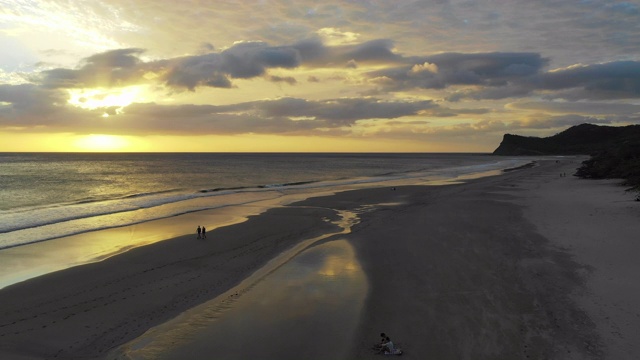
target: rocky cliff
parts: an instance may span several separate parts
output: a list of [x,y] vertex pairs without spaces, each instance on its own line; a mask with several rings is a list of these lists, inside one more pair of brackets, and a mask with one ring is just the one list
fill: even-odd
[[498,155],[575,155],[580,154],[591,155],[614,148],[626,143],[640,143],[640,125],[631,125],[623,127],[600,126],[591,124],[581,124],[570,128],[553,136],[542,138],[505,134],[500,146],[492,153]]
[[591,155],[590,159],[584,162],[574,175],[586,178],[618,178],[625,179],[625,184],[633,186],[640,190],[640,125],[631,125],[623,127],[600,126],[589,124],[582,124],[570,128],[560,133],[546,138],[528,137],[506,134],[498,148],[493,153],[497,155],[575,155],[580,154]]

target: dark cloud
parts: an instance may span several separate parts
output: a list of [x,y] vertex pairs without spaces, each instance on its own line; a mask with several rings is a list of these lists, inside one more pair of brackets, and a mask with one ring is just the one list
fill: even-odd
[[391,64],[396,63],[401,63],[403,60],[402,56],[393,52],[393,41],[386,39],[381,39],[370,41],[360,44],[333,46],[325,46],[319,39],[309,39],[297,43],[292,46],[298,51],[302,59],[302,63],[308,66],[333,67],[355,66],[359,63],[364,64],[387,63]]
[[[41,84],[47,88],[68,88],[113,87],[160,81],[172,88],[194,90],[200,86],[224,88],[233,88],[233,79],[247,79],[266,75],[271,68],[322,67],[359,67],[363,64],[388,64],[388,68],[368,73],[371,84],[377,85],[381,91],[403,91],[409,89],[443,89],[453,87],[462,88],[450,94],[446,100],[455,101],[467,98],[480,100],[527,96],[535,92],[544,92],[543,96],[570,100],[597,99],[636,98],[640,96],[640,61],[622,61],[588,65],[580,65],[552,71],[542,72],[550,61],[536,53],[493,52],[489,53],[445,53],[421,57],[404,57],[393,52],[393,43],[388,40],[377,40],[354,45],[327,46],[316,40],[306,40],[290,46],[271,46],[262,42],[241,43],[220,52],[145,62],[140,57],[144,50],[135,48],[114,50],[85,58],[77,69],[58,68],[41,72]],[[289,77],[265,76],[268,80],[294,84],[296,79]]]
[[431,101],[399,102],[383,101],[373,98],[360,98],[332,99],[320,101],[312,101],[296,98],[282,98],[277,100],[240,104],[228,108],[238,111],[246,111],[250,108],[254,112],[264,117],[309,117],[324,121],[331,126],[352,125],[356,120],[369,119],[390,119],[417,114],[421,111],[438,107]]
[[[524,52],[459,53],[455,52],[406,57],[394,52],[392,41],[378,40],[353,45],[327,46],[312,38],[289,46],[270,46],[263,42],[240,43],[222,51],[162,60],[143,61],[144,50],[135,48],[114,50],[86,57],[76,69],[55,69],[41,72],[40,85],[0,85],[0,120],[4,126],[50,126],[59,129],[86,131],[100,129],[114,131],[148,133],[188,133],[196,129],[203,133],[276,133],[280,134],[301,133],[311,134],[332,129],[338,131],[366,119],[397,119],[409,116],[431,118],[453,117],[462,114],[481,115],[489,111],[485,109],[456,109],[440,106],[432,101],[384,101],[376,97],[324,99],[314,101],[292,97],[219,106],[201,105],[164,106],[153,104],[134,104],[126,107],[122,113],[115,107],[92,110],[78,109],[66,104],[66,88],[114,87],[144,83],[159,83],[173,90],[195,90],[199,87],[233,88],[235,79],[247,79],[258,77],[277,83],[297,84],[295,77],[272,75],[268,70],[277,68],[290,69],[303,66],[308,69],[329,67],[340,69],[352,66],[366,69],[366,64],[387,65],[384,69],[368,73],[370,83],[377,86],[368,93],[384,96],[391,91],[446,89],[445,99],[449,101],[518,98],[535,95],[539,98],[571,100],[598,100],[640,98],[640,61],[621,61],[588,65],[579,65],[548,71],[549,60],[536,53]],[[564,112],[568,114],[554,117],[544,114],[535,119],[529,118],[523,124],[536,129],[571,125],[584,122],[610,123],[634,118],[638,112],[634,107],[602,107],[599,113],[596,105],[562,105],[558,102],[549,102],[548,111]],[[469,127],[459,126],[452,133],[503,131],[508,126],[503,123],[490,120]],[[112,115],[107,122],[97,117],[104,113]],[[308,76],[307,82],[318,82],[318,77]],[[517,127],[515,120],[510,126]]]
[[[126,108],[126,117],[136,119],[136,126],[140,126],[139,121],[148,123],[142,127],[162,132],[190,133],[195,129],[200,133],[223,133],[228,134],[251,133],[296,134],[302,133],[312,134],[316,131],[353,125],[357,120],[374,119],[393,119],[416,114],[422,110],[436,107],[431,101],[409,102],[384,102],[377,99],[338,99],[322,101],[312,101],[295,98],[283,98],[276,100],[251,102],[222,106],[200,105],[162,106],[151,104],[135,104]],[[176,122],[175,118],[180,118],[181,122]]]
[[255,43],[242,43],[234,46],[220,53],[221,61],[220,66],[220,70],[225,73],[234,78],[249,78],[258,76],[264,74],[267,68],[293,68],[299,66],[300,62],[300,56],[296,49],[287,46],[277,47],[271,47],[264,43],[253,42]]
[[[446,98],[450,101],[457,101],[467,98],[476,100],[514,98],[537,94],[546,99],[562,99],[571,101],[586,100],[602,100],[640,98],[640,61],[619,61],[601,64],[581,65],[545,72],[533,73],[526,67],[518,66],[518,71],[522,71],[522,76],[508,76],[510,66],[499,72],[490,71],[491,76],[485,77],[478,76],[475,71],[466,78],[471,79],[475,76],[479,80],[475,89],[458,91]],[[427,79],[417,83],[414,78],[407,78],[385,84],[389,86],[407,86],[428,88],[430,84],[446,86],[437,75],[430,75]],[[455,85],[455,82],[448,81],[446,85]],[[465,85],[474,85],[471,80]],[[459,86],[466,84],[458,82]]]
[[631,115],[640,114],[640,105],[624,103],[590,102],[543,101],[528,101],[509,104],[510,108],[558,113],[590,114],[599,115],[609,114],[618,115]]
[[20,85],[0,85],[0,102],[8,103],[5,105],[0,105],[0,121],[6,125],[9,122],[14,125],[30,125],[36,118],[41,117],[43,118],[53,113],[57,113],[66,100],[61,92],[52,90],[44,89],[32,84],[22,84]]
[[272,82],[284,82],[290,85],[295,85],[297,82],[297,80],[293,77],[288,76],[284,77],[276,76],[270,75],[272,76],[268,76],[267,79],[268,80]]
[[[207,105],[187,105],[165,106],[150,104],[135,104],[127,107],[126,112],[120,121],[132,124],[121,129],[110,129],[114,131],[145,134],[151,133],[191,135],[195,132],[201,135],[211,134],[222,135],[250,133],[265,134],[296,134],[302,132],[311,132],[320,125],[316,121],[294,120],[283,117],[277,117],[265,118],[260,116],[244,113],[227,113],[219,112],[219,107]],[[180,117],[180,121],[175,120]]]
[[636,15],[640,14],[640,5],[629,2],[618,2],[620,3],[609,4],[605,5],[605,7],[615,12],[623,13],[629,15]]
[[491,87],[500,87],[534,75],[540,72],[543,67],[547,65],[548,60],[535,53],[494,53],[465,54],[461,53],[445,53],[427,57],[405,59],[405,65],[373,72],[369,74],[369,78],[384,82],[382,86],[390,90],[413,89],[417,88],[428,89],[442,89],[450,86],[461,85],[473,85]]
[[[120,114],[115,107],[85,110],[69,106],[58,106],[54,116],[41,117],[33,108],[23,108],[22,118],[39,119],[37,123],[24,122],[18,118],[8,121],[8,115],[0,107],[0,124],[7,126],[36,126],[45,125],[54,127],[59,131],[90,132],[101,131],[112,134],[116,133],[155,134],[192,134],[195,128],[199,134],[263,133],[296,134],[303,132],[311,135],[316,131],[351,126],[360,120],[375,119],[394,119],[436,110],[438,106],[430,101],[402,102],[393,102],[370,98],[360,99],[337,99],[314,101],[296,98],[282,98],[275,100],[267,100],[220,106],[208,105],[180,105],[172,106],[149,103],[145,104],[130,104]],[[0,101],[10,102],[13,98],[3,96],[5,92],[0,87]],[[18,96],[20,92],[10,88],[11,96]],[[100,117],[104,112],[112,116],[106,120]],[[51,97],[44,96],[39,102],[46,103],[45,99],[51,101]],[[38,89],[31,86],[25,93]]]
[[78,69],[66,69],[60,68],[42,72],[42,85],[51,88],[74,88],[123,86],[149,82],[145,76],[149,72],[161,74],[161,79],[170,87],[186,88],[192,90],[199,86],[227,88],[232,87],[231,78],[251,78],[264,75],[268,68],[293,68],[300,65],[300,56],[294,47],[272,47],[262,43],[241,43],[221,52],[148,62],[143,62],[139,57],[143,49],[121,49],[94,55],[85,59]]
[[477,109],[470,108],[466,109],[455,109],[443,107],[437,107],[421,113],[424,114],[436,117],[454,117],[463,114],[467,114],[478,115],[485,114],[490,112],[490,110],[486,109],[477,108]]
[[166,72],[162,78],[168,86],[194,90],[199,86],[226,88],[232,87],[231,79],[236,78],[246,79],[264,75],[269,68],[293,68],[300,65],[300,57],[297,51],[291,47],[271,47],[264,43],[255,42],[238,44],[219,53],[212,53],[157,62],[148,64],[155,71]]
[[223,88],[231,88],[232,84],[227,74],[221,71],[221,56],[218,54],[206,54],[198,56],[193,56],[182,58],[161,64],[161,73],[164,69],[164,74],[161,78],[169,87],[186,88],[193,91],[198,86],[205,86]]
[[75,88],[98,87],[98,86],[109,87],[130,85],[139,82],[144,72],[144,67],[141,67],[142,61],[137,57],[145,50],[132,48],[130,49],[120,49],[94,55],[84,59],[79,69],[70,69],[58,68],[41,72],[42,78],[42,83],[45,87],[52,88]]
[[559,94],[558,97],[571,98],[586,98],[590,99],[605,98],[636,98],[640,97],[640,62],[636,61],[620,61],[601,64],[585,65],[581,65],[546,73],[540,75],[535,84],[539,89],[548,90],[555,90],[576,89],[580,90],[572,95],[571,93]]

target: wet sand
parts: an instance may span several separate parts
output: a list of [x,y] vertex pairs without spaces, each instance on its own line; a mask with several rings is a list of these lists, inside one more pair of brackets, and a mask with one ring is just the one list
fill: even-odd
[[[349,191],[270,210],[245,222],[209,231],[207,241],[198,241],[191,235],[140,247],[100,262],[76,267],[32,279],[0,290],[0,358],[103,358],[112,350],[195,306],[215,298],[238,285],[284,251],[317,236],[345,238],[351,244],[368,281],[368,290],[346,359],[381,358],[370,349],[384,331],[405,351],[403,358],[472,359],[637,359],[640,355],[636,341],[640,323],[636,302],[640,292],[632,277],[640,268],[629,254],[637,251],[639,204],[612,183],[592,182],[569,176],[580,162],[566,159],[558,163],[544,160],[537,166],[451,186],[403,186]],[[337,210],[346,210],[359,216],[345,234]],[[310,335],[309,342],[323,341]]]

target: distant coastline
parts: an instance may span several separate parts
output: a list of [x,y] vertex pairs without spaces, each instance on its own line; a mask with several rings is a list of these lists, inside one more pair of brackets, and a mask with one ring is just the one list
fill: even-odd
[[623,185],[629,186],[636,190],[640,190],[640,125],[630,125],[622,127],[602,126],[591,124],[581,124],[567,129],[555,135],[544,138],[505,134],[502,141],[492,154],[497,155],[519,156],[528,155],[590,155],[590,159],[583,162],[574,175],[582,178],[601,179],[623,179]]

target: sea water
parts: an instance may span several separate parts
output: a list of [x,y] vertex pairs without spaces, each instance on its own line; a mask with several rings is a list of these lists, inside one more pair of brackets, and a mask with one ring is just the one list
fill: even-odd
[[378,184],[394,180],[417,178],[434,181],[488,171],[519,166],[531,160],[514,157],[497,157],[486,154],[306,154],[273,153],[262,154],[228,153],[0,153],[0,250],[37,242],[50,241],[67,236],[140,223],[198,211],[252,203],[281,196],[283,191],[301,189],[309,193],[352,184]]

